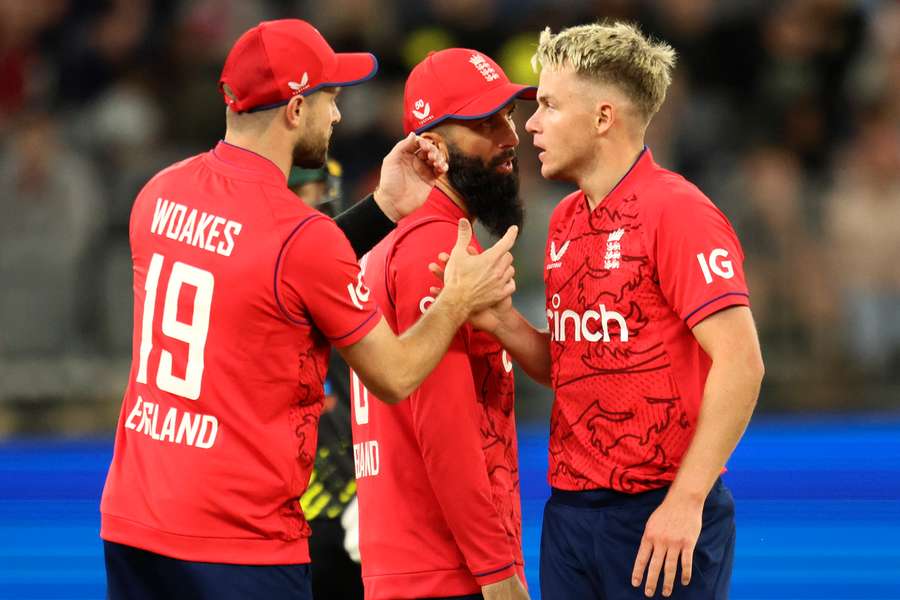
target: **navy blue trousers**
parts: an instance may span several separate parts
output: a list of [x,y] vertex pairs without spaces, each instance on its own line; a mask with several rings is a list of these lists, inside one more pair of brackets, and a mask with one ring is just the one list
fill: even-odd
[[[665,497],[668,487],[638,494],[626,494],[609,490],[593,490],[574,492],[553,489],[544,511],[540,557],[540,586],[543,600],[615,600],[644,599],[644,584],[637,588],[631,586],[631,575],[646,522]],[[670,600],[727,600],[735,545],[734,502],[731,494],[720,478],[713,487],[704,505],[702,530],[694,553],[691,583],[686,587],[680,583],[680,566]],[[663,575],[661,570],[654,598],[661,598]]]
[[104,541],[104,548],[108,588],[107,597],[111,600],[235,600],[248,599],[281,600],[312,600],[310,564],[284,565],[239,565],[185,561],[167,557],[129,546]]

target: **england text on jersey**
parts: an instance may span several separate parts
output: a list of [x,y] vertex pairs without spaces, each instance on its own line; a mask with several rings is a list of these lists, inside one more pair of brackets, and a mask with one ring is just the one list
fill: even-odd
[[210,449],[215,443],[219,427],[218,420],[213,416],[183,411],[173,407],[167,409],[164,416],[160,413],[165,409],[159,404],[145,401],[139,396],[125,423],[125,428],[141,433],[156,441],[167,442],[192,446],[203,449]]

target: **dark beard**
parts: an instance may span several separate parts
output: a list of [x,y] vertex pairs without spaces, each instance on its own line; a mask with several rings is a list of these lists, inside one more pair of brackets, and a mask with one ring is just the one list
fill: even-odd
[[327,160],[328,148],[328,140],[326,139],[323,144],[321,140],[314,141],[307,139],[301,139],[295,146],[293,152],[293,165],[306,169],[316,169],[324,167]]
[[[518,162],[513,151],[505,153],[487,164],[479,158],[465,155],[454,146],[448,143],[449,156],[448,163],[449,168],[448,175],[449,182],[462,198],[471,217],[480,222],[493,235],[502,236],[510,226],[516,225],[521,229],[524,218],[524,207],[519,196]],[[496,167],[513,157],[513,171],[509,174],[498,173]]]

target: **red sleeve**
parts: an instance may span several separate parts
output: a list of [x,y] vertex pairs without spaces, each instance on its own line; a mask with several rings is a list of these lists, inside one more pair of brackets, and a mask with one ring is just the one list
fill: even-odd
[[286,318],[299,324],[312,322],[334,347],[343,347],[357,342],[373,329],[380,319],[380,311],[370,297],[370,292],[363,282],[362,273],[349,242],[332,220],[316,214],[309,216],[297,226],[283,247],[276,270],[275,297]]
[[749,305],[749,296],[743,269],[743,250],[729,221],[707,198],[698,192],[692,193],[685,192],[670,198],[661,209],[655,228],[655,258],[662,292],[669,304],[691,329],[707,317],[727,307],[738,305]]
[[[480,432],[479,408],[467,348],[466,331],[464,327],[455,337],[447,353],[433,372],[409,398],[414,430],[432,489],[441,507],[444,517],[478,585],[487,585],[515,574],[514,556],[500,515],[494,506]],[[454,223],[435,222],[421,227],[408,235],[398,247],[390,266],[399,331],[404,331],[416,322],[430,302],[429,288],[436,282],[427,266],[442,251],[450,251],[456,239],[458,226]]]

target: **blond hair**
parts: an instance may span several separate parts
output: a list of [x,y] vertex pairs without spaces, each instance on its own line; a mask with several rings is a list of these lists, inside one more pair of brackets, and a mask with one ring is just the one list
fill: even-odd
[[624,22],[601,22],[593,24],[570,27],[554,34],[547,28],[541,33],[538,47],[532,59],[532,65],[536,72],[539,66],[560,69],[570,68],[583,77],[596,82],[617,85],[634,103],[647,122],[661,107],[672,78],[672,70],[676,61],[676,54],[673,48],[667,44],[647,37],[635,26]]

